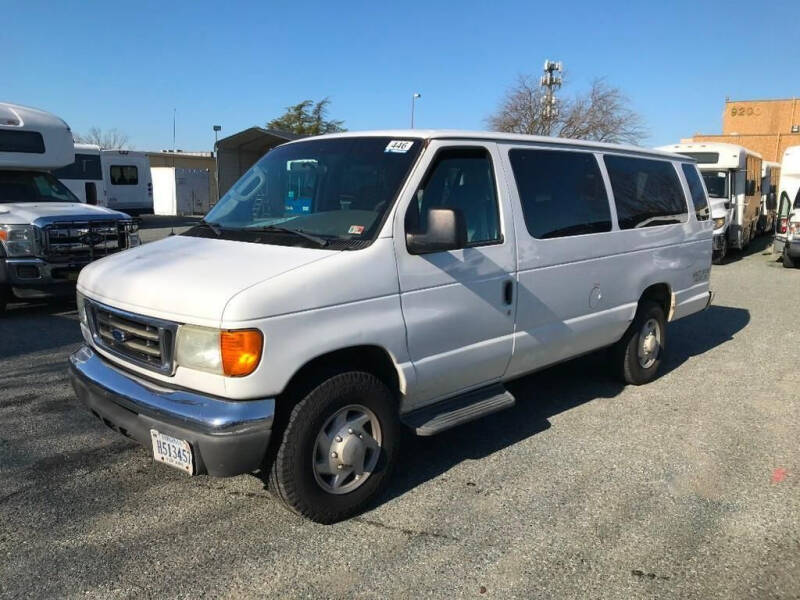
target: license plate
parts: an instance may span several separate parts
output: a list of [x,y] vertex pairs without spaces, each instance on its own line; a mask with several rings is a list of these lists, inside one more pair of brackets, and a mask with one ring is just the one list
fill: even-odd
[[193,458],[191,446],[187,441],[178,439],[152,429],[150,430],[153,447],[153,451],[154,459],[192,475],[194,471],[193,466]]

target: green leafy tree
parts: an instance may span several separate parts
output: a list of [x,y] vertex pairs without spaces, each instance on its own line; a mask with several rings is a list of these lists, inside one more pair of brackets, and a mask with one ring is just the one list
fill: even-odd
[[285,113],[281,116],[268,122],[266,126],[270,129],[275,129],[303,135],[315,135],[345,131],[342,120],[327,120],[327,114],[331,99],[327,97],[319,101],[305,100],[293,106],[288,107]]

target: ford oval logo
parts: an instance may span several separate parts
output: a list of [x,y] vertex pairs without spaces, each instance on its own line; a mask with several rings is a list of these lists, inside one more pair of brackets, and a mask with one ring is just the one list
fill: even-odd
[[87,245],[94,246],[98,244],[104,240],[103,236],[99,234],[95,233],[86,233],[80,237],[80,241]]
[[127,340],[127,336],[126,332],[120,329],[115,328],[111,330],[111,334],[114,340],[118,343],[122,343]]

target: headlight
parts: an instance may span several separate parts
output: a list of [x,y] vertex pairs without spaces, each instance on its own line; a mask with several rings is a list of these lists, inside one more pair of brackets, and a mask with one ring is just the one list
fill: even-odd
[[35,256],[35,228],[30,225],[0,225],[0,242],[8,257],[14,257]]
[[140,236],[138,232],[139,228],[139,222],[136,220],[125,223],[125,230],[127,235],[128,243],[129,248],[140,246],[141,244]]
[[88,325],[88,321],[85,304],[85,298],[80,292],[76,292],[76,298],[77,310],[81,324]]
[[263,337],[260,331],[255,329],[235,330],[221,330],[191,325],[183,325],[178,328],[176,347],[176,363],[183,367],[234,377],[248,375],[254,371],[260,362],[263,345]]
[[726,220],[725,216],[720,218],[714,218],[713,221],[714,225],[714,229],[719,229],[723,227],[725,224]]

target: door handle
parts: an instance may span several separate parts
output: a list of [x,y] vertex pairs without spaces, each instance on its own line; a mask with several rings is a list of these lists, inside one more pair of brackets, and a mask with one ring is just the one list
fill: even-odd
[[513,302],[513,280],[506,280],[504,283],[503,295],[504,301],[506,305],[511,305]]

